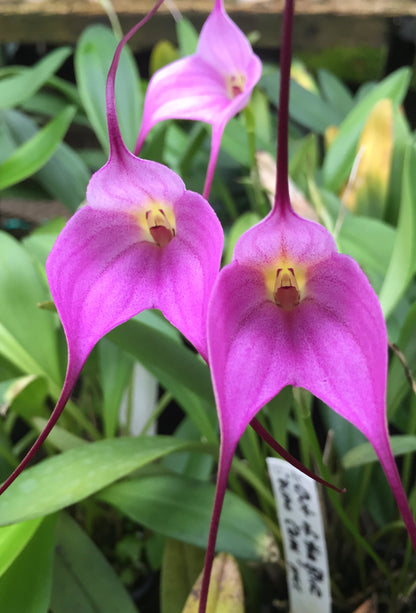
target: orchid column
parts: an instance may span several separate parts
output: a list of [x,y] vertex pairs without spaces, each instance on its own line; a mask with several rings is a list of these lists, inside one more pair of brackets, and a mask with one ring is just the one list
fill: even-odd
[[390,447],[386,418],[387,335],[384,320],[377,297],[364,274],[352,258],[337,253],[333,238],[323,226],[299,217],[292,209],[288,188],[288,110],[292,29],[294,0],[286,0],[282,40],[276,195],[272,211],[264,220],[244,234],[237,243],[231,263],[221,271],[215,284],[208,311],[208,342],[209,358],[221,429],[221,451],[215,499],[202,586],[199,613],[205,613],[209,581],[220,514],[234,451],[245,429],[260,409],[287,384],[305,388],[358,428],[371,442],[381,462],[415,549],[416,545],[416,528]]

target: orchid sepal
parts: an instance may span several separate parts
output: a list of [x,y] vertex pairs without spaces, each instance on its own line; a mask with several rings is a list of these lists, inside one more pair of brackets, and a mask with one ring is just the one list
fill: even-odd
[[211,154],[203,193],[204,197],[208,197],[216,163],[221,139],[226,123],[247,105],[253,89],[261,76],[261,63],[258,57],[254,54],[246,37],[225,11],[222,0],[216,0],[213,9],[202,28],[195,54],[178,60],[158,70],[150,80],[146,93],[142,122],[135,150],[136,155],[140,152],[146,137],[153,126],[160,121],[171,119],[183,119],[206,122],[212,126]]

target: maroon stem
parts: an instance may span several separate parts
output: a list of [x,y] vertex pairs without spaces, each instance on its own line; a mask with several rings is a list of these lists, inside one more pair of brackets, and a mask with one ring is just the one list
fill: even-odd
[[83,363],[74,368],[69,363],[64,384],[60,396],[54,409],[45,427],[33,445],[22,460],[17,467],[0,487],[0,495],[11,485],[33,458],[51,431],[58,420],[70,397],[76,381],[79,375],[83,365]]
[[221,444],[219,466],[218,470],[216,490],[206,553],[205,560],[198,613],[206,613],[209,586],[211,573],[215,552],[215,548],[221,512],[226,491],[227,483],[233,457],[236,446],[236,443],[226,442],[222,437]]
[[219,129],[212,127],[211,148],[210,156],[206,176],[205,183],[202,196],[207,200],[208,200],[212,183],[215,170],[220,147],[221,140],[224,128],[222,125]]
[[407,497],[402,484],[400,475],[391,448],[387,430],[384,430],[382,440],[377,442],[371,441],[376,452],[384,471],[395,498],[412,543],[413,547],[416,553],[416,527],[414,518],[408,502]]
[[289,111],[290,78],[292,43],[292,34],[294,7],[294,0],[286,0],[283,18],[282,39],[280,61],[280,83],[279,104],[278,125],[277,148],[277,170],[275,200],[274,208],[290,206],[288,180],[288,133]]
[[120,131],[117,116],[115,96],[115,84],[116,74],[122,50],[125,45],[130,39],[141,27],[147,23],[160,7],[164,0],[158,0],[154,6],[145,17],[126,34],[119,43],[116,49],[108,74],[106,86],[106,98],[107,118],[110,146],[110,156],[112,151],[116,153],[124,152],[125,148]]
[[257,434],[275,451],[289,463],[306,475],[313,479],[317,482],[336,491],[338,493],[345,493],[346,489],[340,489],[320,477],[308,469],[298,460],[294,457],[278,443],[260,423],[255,417],[250,421],[250,425]]

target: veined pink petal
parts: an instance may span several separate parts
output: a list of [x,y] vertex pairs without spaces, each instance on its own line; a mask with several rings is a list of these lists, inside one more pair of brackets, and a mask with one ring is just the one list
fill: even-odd
[[[101,210],[87,206],[75,214],[61,233],[47,261],[47,273],[53,298],[65,330],[70,351],[87,355],[98,340],[110,330],[145,309],[158,308],[206,357],[206,339],[205,322],[208,299],[219,268],[222,245],[222,235],[218,220],[208,203],[197,194],[183,190],[182,195],[172,205],[176,223],[175,237],[163,249],[150,241],[131,212],[105,209]],[[142,161],[136,160],[139,167]]]
[[[196,53],[189,57],[178,60],[156,72],[149,83],[145,100],[142,124],[136,148],[136,153],[140,150],[148,132],[157,122],[167,119],[187,119],[203,121],[217,127],[222,126],[247,104],[253,88],[261,76],[261,63],[258,57],[254,54],[246,37],[226,13],[221,2],[217,2],[202,28]],[[234,90],[230,80],[235,79]]]
[[92,176],[87,188],[87,203],[96,210],[136,211],[142,204],[152,201],[157,201],[163,203],[175,202],[185,193],[185,186],[181,178],[167,167],[155,162],[146,160],[139,160],[124,147],[112,155],[107,163]]
[[[281,215],[277,211],[242,236],[236,246],[232,263],[221,272],[211,301],[210,315],[215,323],[210,334],[213,355],[210,359],[215,382],[217,372],[226,393],[232,399],[239,395],[248,412],[245,416],[243,429],[258,410],[287,384],[304,387],[320,398],[352,423],[371,439],[375,432],[374,423],[384,423],[384,411],[387,358],[387,339],[384,321],[378,300],[367,279],[353,259],[336,252],[334,240],[322,226],[299,217],[290,210]],[[264,270],[271,266],[277,269],[283,258],[295,266],[305,268],[306,282],[300,304],[288,312],[275,304],[265,283]],[[244,384],[236,373],[243,363],[250,363],[250,373],[246,372]],[[219,403],[222,407],[230,405],[222,390],[218,389]],[[226,340],[227,350],[214,340],[215,335]],[[223,323],[219,323],[217,310],[223,314]],[[364,413],[361,408],[364,403],[368,407]],[[267,368],[263,367],[267,355]]]
[[247,38],[235,23],[228,15],[225,10],[222,0],[216,0],[213,10],[207,19],[201,31],[201,34],[198,42],[197,53],[202,59],[224,75],[227,75],[242,71],[247,75],[252,70],[261,69],[258,58],[254,55],[250,44]]
[[380,427],[384,428],[384,397],[386,372],[387,346],[384,322],[377,299],[365,276],[353,260],[346,256],[332,252],[328,258],[317,263],[312,262],[305,288],[305,296],[298,306],[289,311],[279,308],[271,298],[265,285],[263,271],[240,260],[233,262],[221,272],[211,299],[208,324],[209,332],[210,361],[223,429],[231,429],[238,439],[249,422],[263,405],[278,393],[283,386],[292,385],[306,388],[359,428],[370,440]]
[[247,38],[226,13],[221,0],[216,0],[214,8],[202,28],[196,53],[186,58],[178,60],[156,72],[149,83],[145,99],[142,122],[135,153],[139,153],[147,135],[153,126],[160,121],[168,119],[186,119],[205,122],[212,125],[212,140],[210,160],[203,193],[204,197],[208,197],[215,167],[221,138],[226,123],[235,115],[245,107],[249,100],[251,93],[261,74],[261,62],[253,52]]
[[226,82],[224,77],[214,68],[208,64],[197,55],[193,55],[176,61],[157,71],[150,81],[146,96],[141,130],[141,134],[147,133],[157,122],[171,118],[197,120],[204,121],[211,124],[217,122],[226,113],[232,102],[227,95]]
[[275,207],[266,218],[251,228],[238,240],[234,249],[233,260],[239,262],[253,266],[263,267],[276,264],[277,260],[285,253],[295,263],[304,263],[306,259],[311,263],[316,263],[327,258],[336,251],[336,245],[332,236],[324,227],[317,223],[308,221],[300,217],[290,208],[282,210]]

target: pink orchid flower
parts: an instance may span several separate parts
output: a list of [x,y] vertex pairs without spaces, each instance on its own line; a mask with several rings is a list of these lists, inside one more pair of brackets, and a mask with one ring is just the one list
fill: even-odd
[[211,152],[203,195],[208,198],[223,131],[227,122],[247,105],[252,91],[261,76],[261,62],[254,53],[246,37],[225,12],[222,0],[215,0],[214,8],[203,26],[195,55],[178,60],[156,72],[149,83],[145,99],[142,123],[135,152],[138,154],[150,129],[158,122],[168,119],[186,119],[206,122],[212,125]]
[[45,428],[26,456],[0,489],[0,494],[9,486],[28,463],[54,426],[71,393],[85,361],[94,346],[106,333],[145,309],[156,308],[191,341],[201,355],[207,357],[206,323],[208,298],[219,269],[223,243],[223,232],[219,221],[210,205],[201,195],[186,190],[180,177],[163,165],[137,158],[127,150],[120,133],[115,106],[115,76],[122,48],[134,33],[148,20],[161,4],[160,0],[153,10],[122,39],[117,48],[107,79],[106,98],[110,152],[108,163],[91,177],[87,190],[87,205],[77,211],[60,234],[47,260],[46,271],[53,299],[65,331],[68,347],[67,373],[60,398]]
[[264,220],[244,234],[236,245],[232,262],[221,271],[215,284],[208,309],[208,352],[221,429],[221,447],[218,477],[198,613],[205,613],[210,575],[220,514],[234,451],[245,429],[260,409],[286,385],[305,388],[358,428],[368,439],[375,449],[395,497],[413,545],[416,550],[416,528],[389,443],[386,416],[387,337],[384,319],[377,297],[364,274],[352,258],[338,253],[333,238],[320,224],[300,218],[292,209],[288,188],[288,109],[292,27],[294,0],[286,0],[283,31],[279,112],[278,163],[275,201],[272,211]]

